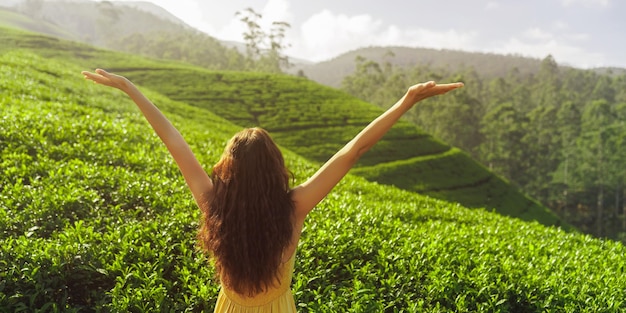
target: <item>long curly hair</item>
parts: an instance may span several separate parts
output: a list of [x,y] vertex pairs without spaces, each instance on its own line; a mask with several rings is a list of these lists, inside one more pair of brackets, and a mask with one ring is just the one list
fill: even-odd
[[211,197],[201,209],[202,214],[198,238],[200,246],[212,256],[216,269],[216,273],[226,287],[240,294],[251,296],[264,291],[269,287],[279,283],[279,268],[282,262],[283,251],[292,240],[294,205],[290,197],[290,180],[292,176],[285,166],[282,153],[266,131],[260,128],[249,128],[239,132],[230,140],[220,160],[213,168],[212,176],[214,187]]

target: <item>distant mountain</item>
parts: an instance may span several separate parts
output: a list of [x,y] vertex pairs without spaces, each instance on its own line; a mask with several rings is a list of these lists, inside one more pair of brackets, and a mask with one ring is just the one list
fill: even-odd
[[24,30],[65,39],[74,40],[78,40],[75,34],[64,29],[50,22],[33,19],[23,14],[0,7],[0,26],[2,26]]
[[112,2],[108,1],[101,1],[97,2],[93,0],[29,0],[3,0],[0,4],[0,9],[2,7],[25,13],[28,15],[32,15],[44,11],[49,12],[49,6],[60,6],[65,9],[68,5],[72,6],[81,5],[111,5],[122,8],[123,7],[128,7],[146,12],[154,15],[159,18],[173,23],[191,28],[191,26],[187,25],[185,22],[158,5],[145,1]]
[[358,55],[367,59],[381,63],[388,62],[394,65],[405,67],[412,67],[416,65],[429,65],[435,68],[442,68],[459,69],[465,67],[473,67],[479,75],[486,77],[498,77],[505,76],[512,68],[517,68],[521,74],[531,74],[536,72],[541,64],[541,60],[512,55],[502,55],[496,54],[420,48],[398,47],[366,47],[345,53],[327,61],[311,64],[299,64],[290,70],[295,73],[300,70],[309,78],[323,84],[334,87],[339,87],[344,77],[354,72],[355,68],[355,60]]
[[626,75],[626,68],[606,67],[601,67],[603,68],[598,68],[594,69],[595,72],[599,74],[613,75],[617,76],[622,75]]
[[44,34],[85,43],[113,50],[133,53],[156,58],[177,60],[212,69],[242,69],[243,58],[235,49],[229,48],[216,39],[188,25],[164,9],[151,3],[141,1],[131,2],[120,2],[80,0],[43,0],[13,2],[11,7],[0,8],[0,25]]
[[192,27],[168,11],[161,7],[149,2],[145,1],[133,1],[131,2],[120,2],[119,5],[124,5],[144,11],[152,14],[160,18],[174,23],[188,28],[192,28]]
[[52,0],[48,1],[23,1],[15,5],[11,9],[37,21],[52,24],[65,31],[82,42],[105,47],[114,39],[122,38],[137,33],[148,33],[182,28],[193,29],[163,9],[155,5],[144,2],[133,2],[129,3],[119,2],[79,0],[66,1],[60,0]]

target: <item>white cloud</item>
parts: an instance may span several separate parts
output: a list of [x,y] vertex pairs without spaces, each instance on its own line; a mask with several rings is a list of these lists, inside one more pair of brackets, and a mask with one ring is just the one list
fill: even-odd
[[579,47],[568,44],[554,39],[550,39],[545,41],[529,43],[514,37],[503,44],[498,48],[493,49],[493,52],[503,54],[513,54],[537,58],[543,58],[551,54],[559,64],[568,65],[573,65],[577,67],[588,68],[606,65],[606,56],[601,53],[586,51]]
[[380,19],[376,19],[367,14],[350,16],[343,14],[336,14],[326,9],[313,15],[301,25],[298,36],[298,40],[288,52],[289,54],[314,61],[325,60],[336,56],[340,53],[371,45],[382,46],[390,46],[394,45],[420,47],[459,49],[471,49],[474,43],[476,32],[462,32],[454,30],[437,31],[421,28],[410,28],[402,29],[394,25],[385,25]]
[[552,34],[535,27],[527,30],[523,32],[524,37],[534,40],[548,40],[553,38]]
[[289,1],[285,0],[268,0],[261,12],[265,25],[269,26],[272,22],[277,21],[281,21],[289,23],[293,23],[294,18],[290,10],[290,5]]
[[570,27],[569,26],[566,22],[559,20],[556,21],[552,23],[552,27],[557,30],[566,30]]
[[550,54],[560,63],[574,65],[583,68],[603,65],[607,59],[603,54],[586,51],[577,44],[589,39],[589,34],[583,33],[552,33],[535,27],[527,30],[521,33],[521,37],[512,37],[493,52],[516,54],[538,58],[542,58]]
[[570,34],[566,34],[565,37],[566,38],[569,40],[574,41],[580,41],[578,42],[586,41],[590,39],[590,35],[586,33],[574,33]]
[[496,1],[490,1],[486,4],[485,9],[486,10],[494,10],[499,8],[500,7],[500,3]]
[[581,5],[587,7],[598,7],[605,8],[609,6],[611,1],[609,0],[561,0],[561,4],[566,7],[568,7],[574,5]]

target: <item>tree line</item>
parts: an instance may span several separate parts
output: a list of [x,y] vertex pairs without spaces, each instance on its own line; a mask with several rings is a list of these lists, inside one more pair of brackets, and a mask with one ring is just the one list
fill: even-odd
[[428,100],[407,114],[409,119],[438,138],[463,149],[492,170],[507,179],[523,191],[549,207],[566,220],[585,232],[601,237],[626,240],[626,166],[626,75],[599,74],[594,71],[560,67],[550,55],[541,61],[540,69],[535,74],[520,74],[519,69],[513,68],[505,77],[489,78],[480,77],[474,68],[448,69],[420,65],[408,68],[395,66],[388,62],[379,63],[360,57],[356,58],[356,71],[343,79],[342,89],[355,96],[380,106],[388,105],[408,86],[417,81],[433,80],[440,81],[464,81],[467,86],[450,97]]
[[235,12],[235,16],[247,27],[243,34],[245,45],[245,53],[241,52],[235,48],[227,48],[216,39],[202,32],[176,25],[171,25],[168,30],[162,30],[151,32],[136,32],[124,37],[110,37],[107,45],[120,50],[163,59],[179,60],[213,70],[226,70],[253,71],[279,73],[290,66],[288,58],[283,52],[289,46],[285,41],[285,34],[291,25],[283,21],[273,21],[269,29],[264,29],[261,25],[262,15],[250,8]]

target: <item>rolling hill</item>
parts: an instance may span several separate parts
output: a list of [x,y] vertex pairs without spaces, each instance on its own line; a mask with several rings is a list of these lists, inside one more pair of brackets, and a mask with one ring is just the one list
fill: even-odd
[[69,39],[100,47],[152,57],[179,60],[209,68],[236,68],[242,64],[243,57],[233,48],[224,46],[216,39],[187,25],[160,7],[146,2],[117,2],[84,0],[70,1],[51,0],[42,2],[40,6],[26,7],[18,5],[8,8],[0,6],[0,17],[8,17],[1,22],[6,27],[35,32],[63,39]]
[[[89,67],[99,66],[126,75],[139,84],[158,91],[168,97],[212,112],[238,125],[245,127],[260,126],[269,130],[279,144],[318,163],[324,162],[368,123],[382,112],[380,108],[356,99],[334,89],[320,85],[305,79],[284,75],[254,73],[209,71],[185,65],[154,60],[147,66],[145,61],[128,62],[127,58],[116,58],[114,53],[108,52],[99,57],[98,51],[85,46],[34,35],[13,35],[6,31],[0,33],[0,38],[9,43],[24,47],[30,43],[31,50],[43,46],[56,48],[39,52],[51,57],[57,54],[76,58],[74,62]],[[464,206],[494,210],[502,214],[529,220],[536,220],[545,225],[565,225],[549,210],[526,196],[457,149],[451,147],[433,138],[408,122],[400,121],[372,150],[362,157],[354,171],[373,181],[396,186],[446,200],[460,203]]]
[[75,35],[55,24],[45,21],[37,21],[25,15],[0,7],[0,26],[9,28],[13,28],[30,31],[56,37],[67,39],[75,40],[79,39]]
[[[140,84],[160,92],[170,98],[212,111],[238,125],[246,127],[261,126],[270,131],[278,143],[313,161],[323,162],[348,141],[361,129],[382,112],[379,108],[355,99],[333,89],[321,86],[305,79],[279,75],[248,73],[233,76],[226,72],[210,72],[193,69],[171,69],[160,71],[112,66],[110,69],[124,74]],[[463,153],[433,138],[408,122],[400,122],[369,152],[361,158],[354,172],[374,181],[395,186],[450,201],[458,202],[467,207],[482,207],[494,210],[502,214],[529,220],[536,220],[546,225],[560,225],[560,220],[549,210],[520,193],[511,185],[495,175]]]
[[[13,16],[12,20],[16,20],[17,16],[22,20],[29,20],[29,23],[11,23],[14,27],[36,32],[43,30],[51,35],[57,35],[46,30],[50,28],[55,28],[63,31],[62,37],[71,36],[71,39],[98,46],[108,47],[114,37],[120,38],[136,33],[147,33],[176,30],[183,31],[192,31],[193,29],[182,21],[160,7],[146,2],[137,1],[133,2],[113,2],[105,1],[101,2],[86,0],[63,1],[53,0],[51,1],[43,1],[38,5],[28,5],[26,1],[0,10],[4,14],[9,14]],[[42,24],[41,29],[37,24]]]
[[[229,137],[243,125],[257,120],[281,137],[281,130],[319,124],[321,120],[284,120],[284,126],[273,122],[274,113],[254,115],[264,102],[249,104],[250,99],[264,99],[267,86],[283,93],[300,89],[299,104],[317,102],[331,112],[328,123],[342,121],[346,111],[331,109],[350,97],[307,81],[284,76],[229,72],[213,72],[184,65],[111,52],[46,37],[1,29],[0,58],[0,221],[0,311],[131,312],[166,311],[211,312],[218,290],[206,258],[194,248],[198,214],[184,183],[167,152],[129,99],[117,91],[84,82],[79,70],[108,64],[143,82],[139,85],[183,133],[206,168],[216,161]],[[298,255],[292,287],[299,310],[322,312],[542,312],[547,310],[586,312],[617,312],[625,310],[626,262],[623,244],[506,217],[479,209],[471,209],[389,186],[373,183],[349,174],[307,219]],[[299,183],[312,174],[320,163],[305,159],[283,144],[286,161]],[[240,113],[222,108],[221,115],[197,94],[199,84],[213,83],[215,94],[229,99]],[[350,101],[355,126],[378,109],[354,99]],[[396,135],[419,134],[422,142],[436,142],[424,152],[444,145],[404,124]],[[440,154],[432,153],[428,156],[445,163],[458,152],[447,148]],[[227,91],[237,81],[250,88]],[[195,101],[171,99],[175,91]],[[385,157],[380,151],[369,156]],[[396,137],[392,136],[387,144],[392,146]],[[229,122],[237,116],[240,124]]]

